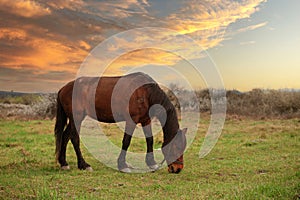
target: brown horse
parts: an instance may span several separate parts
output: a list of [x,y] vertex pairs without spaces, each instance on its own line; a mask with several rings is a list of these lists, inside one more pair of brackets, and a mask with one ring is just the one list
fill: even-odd
[[[114,77],[81,77],[67,84],[58,92],[57,105],[57,112],[55,128],[56,144],[56,157],[62,169],[70,169],[66,160],[66,147],[70,138],[77,156],[78,166],[79,169],[92,170],[90,166],[84,159],[81,153],[80,146],[80,126],[85,117],[89,116],[99,121],[109,123],[113,123],[122,121],[126,122],[124,135],[122,143],[122,149],[117,162],[119,170],[123,172],[130,172],[130,167],[126,162],[126,153],[130,143],[136,124],[140,123],[142,125],[147,145],[146,163],[151,170],[157,170],[159,167],[154,159],[153,150],[153,139],[151,127],[151,117],[156,116],[163,127],[164,141],[162,147],[162,151],[168,166],[168,171],[174,173],[179,173],[183,168],[183,155],[186,145],[186,139],[185,134],[187,129],[180,130],[177,117],[176,110],[166,95],[155,81],[150,77],[143,73],[135,73],[124,76]],[[158,104],[161,109],[152,109],[152,116],[150,116],[150,108]]]

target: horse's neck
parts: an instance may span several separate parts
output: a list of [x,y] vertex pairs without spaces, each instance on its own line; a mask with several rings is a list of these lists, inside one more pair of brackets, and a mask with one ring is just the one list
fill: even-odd
[[177,133],[179,126],[176,112],[175,108],[167,96],[157,84],[151,84],[151,87],[149,87],[150,91],[150,98],[150,102],[152,105],[159,104],[166,110],[167,118],[164,124],[162,116],[157,116],[161,123],[163,127],[164,140],[164,144],[168,144],[174,137]]
[[165,124],[163,128],[164,140],[164,144],[168,144],[175,136],[176,135],[179,128],[179,125],[175,109],[174,109],[167,111],[167,118]]

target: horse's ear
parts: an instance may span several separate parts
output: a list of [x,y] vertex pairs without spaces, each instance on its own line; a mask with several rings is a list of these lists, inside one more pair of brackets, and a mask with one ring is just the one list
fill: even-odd
[[183,128],[185,129],[182,129],[182,133],[185,134],[187,133],[187,128]]

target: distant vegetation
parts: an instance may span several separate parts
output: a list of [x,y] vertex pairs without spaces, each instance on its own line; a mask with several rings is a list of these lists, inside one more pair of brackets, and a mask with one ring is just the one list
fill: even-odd
[[275,90],[269,90],[253,89],[251,92],[241,93],[233,91],[227,91],[227,113],[232,114],[244,116],[258,117],[267,118],[291,118],[300,117],[300,91]]
[[56,94],[52,93],[44,94],[35,93],[31,94],[27,93],[3,92],[0,92],[0,118],[7,118],[30,119],[45,119],[49,118],[50,119],[54,118],[56,110]]
[[[248,92],[242,92],[235,90],[230,90],[226,92],[227,110],[227,115],[231,116],[240,117],[265,118],[300,118],[300,91],[294,90],[270,90],[254,89]],[[200,110],[200,112],[211,112],[211,104],[212,100],[210,96],[210,91],[207,89],[199,90],[194,93],[180,88],[175,85],[173,85],[171,89],[179,99],[181,110],[194,111]],[[173,94],[167,91],[168,96],[172,99],[174,99]],[[216,99],[212,101],[225,101],[225,99]],[[179,104],[174,100],[173,100],[174,104]],[[218,90],[212,91],[218,93]]]
[[14,94],[14,92],[2,92],[0,96],[0,103],[9,104],[19,104],[28,105],[32,105],[36,103],[40,100],[40,95],[38,94],[34,94],[18,93]]
[[[239,117],[266,118],[300,118],[300,91],[294,90],[270,90],[254,89],[248,92],[240,92],[236,90],[230,90],[226,92],[227,102],[227,115],[232,117],[241,118]],[[36,119],[54,118],[56,110],[56,94],[52,93],[50,94],[33,94],[9,92],[0,92],[0,118],[13,118]],[[193,92],[181,88],[174,84],[169,85],[170,90],[163,88],[172,102],[178,110],[191,111],[199,111],[203,113],[211,113],[211,105],[210,90],[206,89],[200,90]],[[216,101],[222,101],[226,99],[219,99]],[[214,92],[218,92],[216,89]]]

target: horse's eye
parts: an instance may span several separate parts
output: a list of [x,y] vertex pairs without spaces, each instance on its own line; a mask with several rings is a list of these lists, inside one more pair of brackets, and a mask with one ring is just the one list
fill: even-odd
[[180,145],[177,144],[175,147],[175,148],[177,152],[180,152],[184,149],[182,147],[184,146]]

